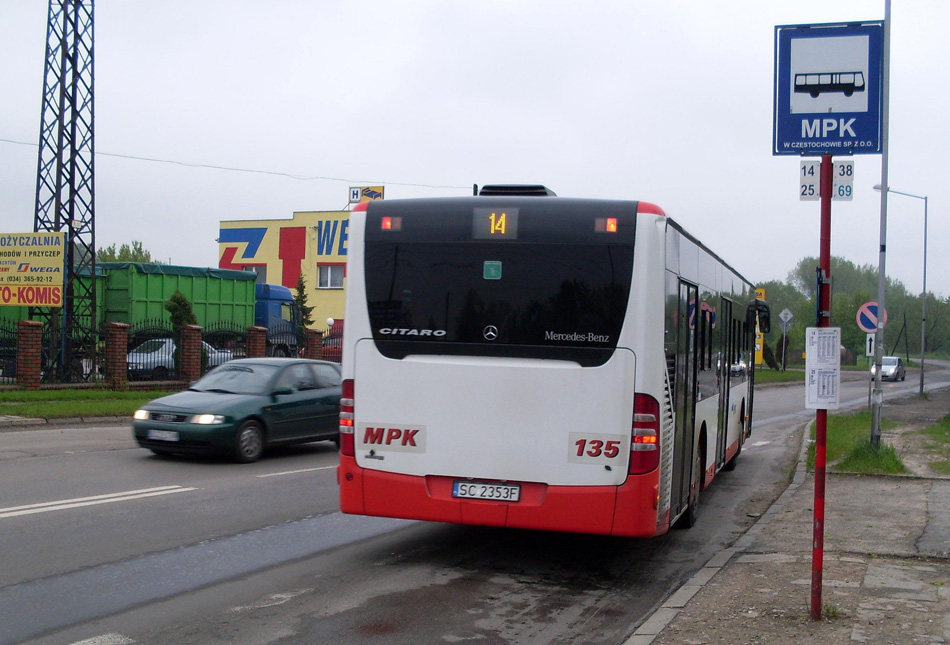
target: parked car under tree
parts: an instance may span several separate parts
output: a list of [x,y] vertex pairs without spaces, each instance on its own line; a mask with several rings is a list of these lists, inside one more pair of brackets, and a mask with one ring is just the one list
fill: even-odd
[[[127,362],[129,378],[134,379],[166,380],[176,371],[175,356],[176,344],[173,338],[150,338],[127,354]],[[214,368],[232,359],[232,351],[225,349],[218,349],[206,342],[202,341],[202,349],[203,355],[207,356],[207,368]]]

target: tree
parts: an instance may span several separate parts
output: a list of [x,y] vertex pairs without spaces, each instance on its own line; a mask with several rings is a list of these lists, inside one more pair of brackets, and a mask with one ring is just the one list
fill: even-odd
[[[182,327],[186,325],[197,325],[197,318],[193,311],[192,304],[188,299],[180,290],[176,289],[172,295],[164,304],[165,309],[169,312],[172,324],[174,341],[175,341],[174,362],[176,368],[180,368],[181,336]],[[207,359],[207,354],[202,346],[202,368],[206,365]]]
[[301,273],[298,278],[294,300],[299,312],[299,321],[297,333],[299,340],[298,344],[302,345],[304,341],[304,331],[315,323],[312,316],[314,307],[307,305],[307,297],[305,281],[303,274]]
[[163,263],[153,259],[150,252],[144,248],[143,243],[134,239],[131,244],[123,244],[117,248],[114,244],[98,249],[96,253],[96,262],[137,262],[146,263],[161,264]]
[[[854,322],[858,308],[866,302],[877,300],[878,286],[878,269],[872,265],[857,265],[840,257],[831,257],[832,293],[832,325],[842,328],[842,345],[861,356],[864,352],[865,332],[861,331]],[[803,296],[796,306],[788,306],[795,316],[794,325],[789,335],[790,355],[800,353],[804,346],[804,328],[816,325],[816,311],[815,296],[817,281],[816,268],[819,263],[816,257],[805,257],[788,275],[786,285],[776,284],[775,288],[785,295],[791,287]],[[889,322],[885,335],[886,351],[890,351],[892,344],[897,337],[906,314],[909,325],[914,318],[920,320],[920,298],[909,293],[903,283],[887,277],[886,282],[885,302]],[[912,335],[908,339],[910,352],[919,351],[919,339]],[[767,292],[769,302],[773,309],[773,317],[784,308],[773,301],[772,294]],[[768,337],[775,340],[774,332]]]
[[[783,310],[788,309],[794,315],[791,328],[785,342],[786,356],[786,365],[800,363],[800,357],[804,342],[804,328],[813,324],[814,314],[814,304],[803,292],[793,285],[775,281],[770,281],[756,285],[766,290],[766,300],[769,304],[772,312],[772,323],[770,333],[766,335],[767,345],[780,349],[783,345],[780,314]],[[776,352],[776,360],[781,361],[781,352]]]

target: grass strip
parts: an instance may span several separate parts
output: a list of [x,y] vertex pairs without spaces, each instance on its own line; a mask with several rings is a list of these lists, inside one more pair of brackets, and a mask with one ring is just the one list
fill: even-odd
[[756,385],[775,383],[799,382],[804,383],[805,380],[804,371],[799,369],[789,369],[783,372],[766,368],[757,368],[755,374],[755,381]]
[[134,411],[149,401],[173,392],[157,391],[127,391],[123,392],[91,389],[77,390],[9,391],[0,392],[0,415],[10,415],[31,418],[53,419],[57,418],[115,416],[131,416]]
[[[847,414],[828,414],[826,434],[826,461],[835,471],[869,474],[891,474],[908,472],[893,448],[884,444],[875,449],[870,443],[871,413],[865,410]],[[815,459],[815,446],[813,442],[808,448],[808,467],[813,470]],[[881,419],[881,430],[896,427],[894,422]],[[811,439],[815,440],[815,424],[811,423]]]
[[876,449],[868,439],[859,443],[840,461],[834,467],[835,471],[871,474],[901,474],[909,472],[892,446],[882,443]]

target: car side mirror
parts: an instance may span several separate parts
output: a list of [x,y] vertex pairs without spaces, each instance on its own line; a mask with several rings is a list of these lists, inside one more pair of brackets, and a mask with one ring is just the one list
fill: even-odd
[[284,395],[288,395],[293,393],[293,389],[289,386],[276,386],[272,394],[276,396]]

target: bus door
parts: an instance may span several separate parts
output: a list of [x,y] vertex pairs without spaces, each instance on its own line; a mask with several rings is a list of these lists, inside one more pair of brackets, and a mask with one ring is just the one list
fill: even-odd
[[679,286],[678,309],[676,319],[676,340],[672,374],[675,416],[675,429],[671,500],[671,513],[675,516],[686,509],[689,502],[695,441],[695,419],[697,352],[697,326],[700,305],[697,286],[680,281]]
[[719,406],[716,462],[718,467],[724,464],[728,445],[728,427],[729,417],[731,365],[733,360],[734,348],[732,344],[732,302],[721,298],[719,317],[719,335],[718,354],[719,358],[717,367],[721,384]]

